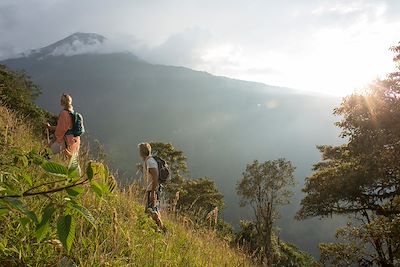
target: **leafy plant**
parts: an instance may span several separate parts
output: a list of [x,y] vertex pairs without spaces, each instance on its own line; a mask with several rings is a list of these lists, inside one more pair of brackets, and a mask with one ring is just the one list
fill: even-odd
[[[87,166],[85,175],[80,176],[80,168],[78,164],[77,156],[72,157],[67,167],[59,163],[46,160],[34,151],[30,151],[28,154],[14,153],[14,166],[7,167],[11,172],[1,171],[0,190],[0,216],[12,215],[14,211],[25,216],[20,219],[25,224],[30,222],[34,224],[35,230],[35,235],[38,242],[46,239],[51,230],[51,221],[57,216],[57,235],[67,252],[69,252],[73,243],[75,235],[76,220],[76,216],[81,216],[94,227],[96,227],[95,219],[89,210],[80,203],[79,197],[85,190],[84,184],[90,184],[92,190],[98,197],[102,197],[111,193],[115,186],[115,179],[109,172],[107,167],[101,163],[90,161]],[[29,169],[34,169],[38,164],[44,172],[44,176],[48,175],[54,179],[35,185],[31,176],[27,174]],[[40,196],[48,199],[47,204],[41,207],[29,207],[29,202],[24,199],[34,196]],[[57,193],[63,193],[63,197],[57,199],[50,195]],[[28,189],[24,189],[27,185]]]

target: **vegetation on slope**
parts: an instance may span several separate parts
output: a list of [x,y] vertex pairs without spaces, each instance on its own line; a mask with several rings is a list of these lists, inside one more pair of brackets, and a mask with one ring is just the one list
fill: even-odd
[[[83,153],[79,164],[89,171],[81,176],[61,177],[62,167],[69,163],[49,154],[42,139],[36,132],[40,125],[32,125],[35,121],[24,116],[27,112],[34,118],[42,117],[43,112],[34,105],[24,105],[20,112],[20,107],[12,101],[30,102],[33,98],[15,99],[5,98],[9,93],[3,89],[2,98],[6,105],[0,105],[0,192],[0,232],[2,237],[0,241],[0,266],[51,266],[74,263],[81,266],[178,266],[252,266],[252,263],[244,253],[230,248],[227,242],[216,237],[214,232],[203,229],[194,230],[186,227],[180,223],[178,217],[165,220],[169,230],[167,235],[159,233],[153,221],[148,218],[139,202],[140,198],[140,190],[135,185],[123,190],[117,188],[111,193],[109,183],[93,182],[96,178],[96,174],[90,174],[89,170],[95,170],[101,164],[90,161],[87,153]],[[58,191],[56,190],[90,178],[90,182]],[[10,85],[3,82],[8,80],[2,79],[2,89]],[[5,71],[9,78],[13,78],[11,72]],[[58,169],[45,168],[49,165]]]
[[[223,197],[210,178],[191,179],[187,177],[186,158],[181,151],[177,151],[171,144],[153,143],[154,147],[170,161],[173,167],[174,179],[168,189],[172,197],[180,190],[181,195],[172,212],[162,214],[169,231],[166,235],[159,233],[155,224],[145,213],[140,203],[142,196],[141,188],[135,184],[122,189],[118,188],[104,161],[104,155],[93,162],[88,149],[82,149],[79,164],[82,168],[82,174],[78,174],[78,162],[74,159],[68,162],[48,152],[43,132],[43,122],[55,117],[36,106],[33,101],[41,91],[22,74],[14,73],[0,65],[0,86],[1,90],[0,121],[0,231],[2,238],[0,242],[0,265],[9,266],[53,266],[57,265],[104,266],[254,266],[258,256],[250,256],[254,251],[242,246],[246,242],[250,243],[254,241],[254,232],[243,229],[235,236],[232,227],[216,216],[211,217],[224,207]],[[275,266],[312,266],[316,263],[309,255],[299,252],[296,248],[273,237]]]

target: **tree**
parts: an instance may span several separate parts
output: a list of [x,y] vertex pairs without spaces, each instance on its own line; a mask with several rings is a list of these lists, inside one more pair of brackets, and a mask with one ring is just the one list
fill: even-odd
[[221,211],[224,206],[223,196],[217,189],[214,182],[208,178],[201,178],[197,179],[193,179],[185,181],[182,185],[182,189],[178,203],[178,207],[182,210],[198,212],[202,211],[206,213],[206,214],[212,210],[216,207]]
[[157,155],[167,161],[169,166],[171,170],[171,183],[180,183],[185,180],[185,176],[188,172],[186,157],[182,151],[176,149],[171,143],[151,142],[150,144],[152,148],[152,154]]
[[[338,230],[337,237],[346,242],[341,244],[322,244],[320,247],[323,260],[337,266],[356,264],[363,266],[371,266],[375,264],[381,266],[394,266],[400,262],[400,164],[400,74],[396,72],[389,75],[387,79],[374,81],[363,93],[356,93],[345,98],[339,107],[335,109],[334,114],[342,117],[341,121],[336,124],[342,129],[341,137],[348,139],[347,143],[341,146],[319,146],[318,148],[322,154],[322,161],[314,165],[314,173],[306,179],[304,191],[307,195],[301,202],[301,208],[297,215],[299,219],[318,216],[322,217],[334,214],[344,214],[352,217],[352,221],[345,227]],[[391,49],[400,54],[400,45]],[[400,56],[396,55],[395,61],[399,62]]]
[[237,185],[236,189],[239,196],[241,196],[241,206],[249,205],[253,208],[255,219],[255,226],[258,238],[258,242],[257,246],[264,251],[264,261],[268,266],[272,266],[273,261],[272,244],[272,230],[273,224],[277,219],[279,214],[277,209],[279,205],[288,204],[292,192],[287,188],[294,185],[294,180],[293,173],[295,168],[292,166],[291,162],[284,159],[273,160],[260,163],[256,160],[251,164],[248,164],[241,180]]
[[41,93],[40,88],[32,82],[26,74],[22,72],[14,72],[8,69],[3,65],[0,64],[0,103],[10,109],[22,115],[26,121],[31,123],[37,133],[43,133],[43,122],[56,119],[53,115],[37,106],[34,102]]

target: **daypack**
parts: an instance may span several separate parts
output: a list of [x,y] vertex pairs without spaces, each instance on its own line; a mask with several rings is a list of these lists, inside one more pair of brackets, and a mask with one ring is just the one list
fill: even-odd
[[85,131],[83,123],[83,116],[79,113],[74,111],[72,112],[68,111],[71,116],[73,124],[73,128],[68,130],[66,133],[66,135],[73,135],[74,137],[81,136]]
[[162,184],[170,180],[171,176],[171,172],[169,167],[166,161],[163,159],[157,156],[152,156],[156,161],[158,165],[158,182]]

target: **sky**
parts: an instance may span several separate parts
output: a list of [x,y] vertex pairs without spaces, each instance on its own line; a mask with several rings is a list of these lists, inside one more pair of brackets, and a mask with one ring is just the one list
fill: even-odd
[[0,59],[12,57],[24,51],[49,45],[75,32],[92,32],[105,36],[114,48],[130,51],[147,61],[159,64],[182,66],[223,76],[302,90],[342,96],[349,94],[356,89],[361,89],[376,78],[384,78],[386,74],[394,70],[393,54],[388,48],[400,42],[400,0],[264,0],[206,0],[196,1],[188,0],[150,1],[128,0],[115,1],[95,0],[0,0]]

